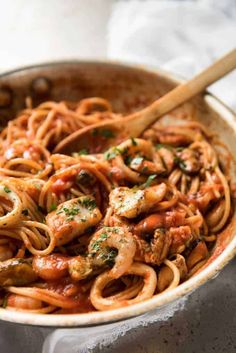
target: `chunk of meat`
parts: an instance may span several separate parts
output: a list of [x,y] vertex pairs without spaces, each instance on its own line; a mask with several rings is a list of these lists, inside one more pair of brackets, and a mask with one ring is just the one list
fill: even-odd
[[169,233],[172,241],[171,240],[170,254],[175,254],[180,253],[184,251],[187,244],[188,245],[190,243],[193,238],[192,232],[190,227],[188,226],[181,226],[179,227],[172,227],[169,229]]
[[73,258],[72,258],[69,263],[69,268],[68,266],[69,273],[71,277],[74,281],[78,281],[87,278],[93,271],[93,265],[91,259],[90,259],[87,257],[78,256]]
[[131,189],[127,187],[120,187],[116,188],[111,192],[110,197],[110,204],[114,210],[117,215],[131,219],[136,217],[140,214],[149,210],[155,206],[159,202],[163,199],[166,193],[167,189],[166,184],[162,183],[161,184],[144,189],[140,189],[134,188]]
[[130,164],[130,168],[142,174],[147,175],[157,174],[161,174],[165,172],[165,168],[164,168],[163,164],[160,163],[158,164],[148,160],[146,160],[143,158],[137,157],[132,160]]
[[186,148],[179,152],[177,152],[177,156],[176,160],[178,165],[183,172],[191,175],[194,174],[198,173],[201,167],[200,158],[198,152],[189,148]]
[[217,199],[217,198],[214,192],[214,190],[221,192],[222,186],[218,184],[212,184],[214,185],[210,185],[207,187],[201,188],[199,192],[195,193],[192,193],[188,195],[188,202],[194,204],[201,212],[205,212],[212,200],[213,201]]
[[190,144],[192,141],[193,140],[189,137],[185,135],[170,133],[162,131],[160,131],[158,136],[160,143],[175,146],[181,146]]
[[83,196],[81,197],[75,198],[65,202],[59,205],[56,210],[48,214],[46,218],[46,223],[52,231],[56,237],[57,245],[62,245],[66,244],[76,237],[82,234],[89,228],[98,224],[102,217],[101,211],[97,208],[94,198],[87,196]]
[[56,280],[65,277],[68,273],[68,264],[69,258],[60,254],[50,254],[52,255],[44,256],[38,256],[34,257],[32,265],[33,266],[33,270],[37,273],[39,277],[47,281],[48,280]]
[[138,237],[139,236],[134,236],[137,245],[135,257],[135,260],[153,264],[160,265],[167,256],[168,254],[169,248],[171,244],[171,239],[169,234],[162,229],[156,229],[153,238],[150,243],[145,240]]
[[29,284],[33,282],[37,279],[37,275],[33,269],[32,270],[31,260],[25,259],[16,258],[1,262],[0,263],[0,286],[21,286]]
[[151,215],[150,215],[139,222],[134,228],[134,233],[139,235],[152,234],[156,228],[167,228],[180,226],[185,224],[185,217],[186,213],[183,211],[179,211],[175,210],[173,211],[168,211],[164,213],[155,213]]

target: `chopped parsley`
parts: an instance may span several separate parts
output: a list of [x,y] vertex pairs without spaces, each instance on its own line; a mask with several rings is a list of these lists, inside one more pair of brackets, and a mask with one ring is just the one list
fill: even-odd
[[177,156],[175,156],[174,161],[183,171],[185,171],[187,166],[185,162],[181,157]]
[[53,203],[50,207],[49,213],[50,212],[51,212],[55,210],[56,210],[57,206],[57,205]]
[[137,143],[133,137],[131,137],[131,141],[133,146],[137,146]]
[[[107,246],[101,246],[102,244],[109,236],[106,232],[103,232],[96,241],[95,240],[91,247],[92,251],[89,255],[93,257],[97,256],[101,259],[103,260],[106,265],[111,266],[113,265],[118,252],[117,249],[111,248],[110,248]],[[108,232],[113,231],[116,229],[114,228],[104,227]]]
[[[78,205],[78,204],[84,207],[91,211],[97,207],[95,200],[88,198],[84,198],[83,200],[79,199],[77,204],[73,204],[73,207],[67,208],[69,207],[64,206],[59,209],[56,213],[57,215],[62,213],[64,212],[67,217],[66,219],[67,221],[71,221],[75,219],[73,218],[78,215],[81,211]],[[79,219],[83,222],[86,222],[86,219],[83,218]]]
[[70,221],[74,219],[74,216],[78,215],[80,213],[80,209],[78,207],[68,208],[64,206],[60,210],[55,213],[57,214],[61,214],[63,211],[67,217],[67,220]]
[[12,191],[6,186],[4,186],[4,190],[6,193],[10,193]]
[[177,147],[176,150],[176,152],[182,152],[184,149],[184,147]]
[[108,234],[106,233],[102,233],[96,241],[94,241],[94,242],[91,247],[91,248],[93,252],[94,253],[95,253],[101,249],[100,244],[105,240],[108,238]]
[[146,188],[150,187],[150,186],[152,182],[157,176],[156,174],[152,174],[154,175],[150,175],[145,183],[143,184],[143,188]]
[[113,248],[111,249],[107,247],[106,249],[106,253],[104,252],[101,256],[102,260],[109,266],[113,266],[115,261],[115,259],[118,253],[117,249],[113,249]]
[[99,238],[100,239],[104,240],[108,238],[108,235],[106,233],[102,233]]
[[144,158],[142,157],[134,157],[136,158],[132,159],[132,165],[139,165],[143,162]]
[[28,216],[29,212],[27,208],[26,208],[22,210],[22,214],[26,216]]
[[160,144],[156,144],[156,149],[158,150],[162,148],[166,148],[167,149],[172,150],[172,146],[165,144],[158,143]]
[[78,155],[88,155],[89,153],[87,149],[85,148],[83,149],[81,149],[78,153]]
[[128,155],[128,156],[125,157],[124,161],[126,165],[130,165],[130,164],[132,161],[132,157]]
[[106,160],[110,160],[114,158],[118,155],[120,155],[124,152],[122,150],[117,147],[114,147],[110,148],[106,153],[105,151],[104,156]]
[[95,209],[97,207],[96,202],[94,199],[89,198],[85,198],[81,200],[80,198],[78,201],[78,203],[82,206],[86,208],[91,211]]

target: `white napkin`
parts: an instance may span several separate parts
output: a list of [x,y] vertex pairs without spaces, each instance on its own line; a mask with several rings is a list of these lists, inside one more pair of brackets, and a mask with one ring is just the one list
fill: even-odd
[[[114,4],[108,27],[108,57],[112,59],[161,67],[189,78],[208,65],[214,60],[236,46],[236,0],[217,1],[209,0],[187,1],[133,1],[118,1]],[[44,346],[43,353],[65,353],[88,352],[96,346],[110,343],[133,328],[141,325],[145,326],[154,321],[165,321],[177,310],[181,310],[183,301],[171,305],[155,313],[147,314],[141,317],[124,322],[96,328],[56,330],[46,339]],[[236,72],[213,86],[211,90],[223,100],[236,109]],[[135,341],[132,349],[135,351]]]
[[[165,69],[189,78],[231,49],[236,47],[236,0],[228,0],[164,1],[156,0],[144,1],[119,1],[114,5],[109,24],[108,35],[108,57],[133,63],[146,64]],[[231,107],[236,109],[236,71],[211,87],[210,91],[218,96]]]

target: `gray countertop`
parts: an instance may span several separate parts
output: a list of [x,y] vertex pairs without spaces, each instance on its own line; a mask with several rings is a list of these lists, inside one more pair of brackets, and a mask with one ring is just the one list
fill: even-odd
[[[151,323],[147,326],[132,329],[108,346],[96,347],[92,352],[114,353],[127,352],[143,353],[212,353],[210,352],[219,353],[225,352],[230,353],[236,353],[236,317],[235,313],[236,303],[236,283],[235,278],[236,266],[236,262],[234,259],[221,273],[217,278],[209,282],[189,296],[180,310],[175,312],[173,316],[167,320]],[[28,327],[0,322],[0,353],[20,353],[24,352],[31,353],[41,353],[43,343],[45,338],[53,330],[34,327]]]

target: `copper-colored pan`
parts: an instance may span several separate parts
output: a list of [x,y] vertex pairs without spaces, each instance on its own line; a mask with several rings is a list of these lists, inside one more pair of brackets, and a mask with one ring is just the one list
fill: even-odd
[[[127,113],[143,107],[175,86],[180,81],[170,74],[160,71],[151,71],[136,67],[126,66],[113,63],[95,62],[63,62],[30,67],[10,72],[0,76],[0,125],[5,125],[7,121],[15,116],[18,111],[25,107],[25,96],[32,96],[34,106],[45,100],[71,100],[77,101],[85,97],[98,96],[108,99],[112,104],[114,110],[118,112]],[[236,213],[231,222],[218,238],[216,245],[206,266],[196,275],[176,288],[144,302],[128,307],[105,312],[96,312],[84,314],[56,315],[44,315],[10,311],[5,309],[0,309],[0,319],[12,322],[48,326],[82,326],[95,325],[129,318],[161,307],[184,296],[215,276],[230,260],[234,255],[236,251]],[[222,103],[210,94],[206,93],[198,96],[178,109],[171,115],[180,118],[191,116],[209,127],[219,135],[232,154],[236,151],[236,119],[234,114]],[[234,172],[232,167],[232,176]]]

